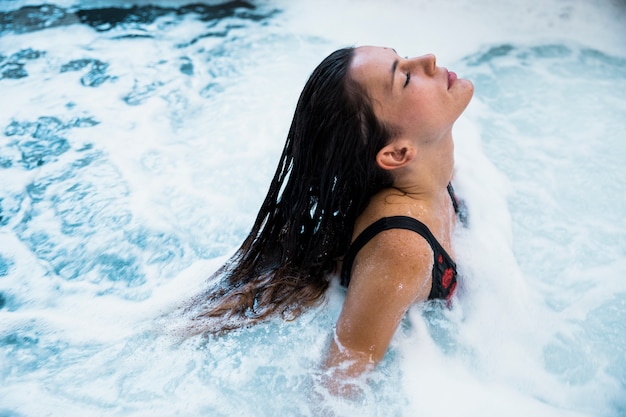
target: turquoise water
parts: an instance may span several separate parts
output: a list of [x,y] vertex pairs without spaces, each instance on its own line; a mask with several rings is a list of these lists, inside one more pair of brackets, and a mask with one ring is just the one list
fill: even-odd
[[[626,414],[626,223],[626,140],[626,7],[623,2],[550,1],[535,5],[504,2],[456,0],[445,4],[403,0],[385,3],[346,0],[331,2],[215,2],[185,6],[175,2],[84,2],[61,1],[45,6],[23,1],[0,1],[0,402],[0,416],[282,415],[461,416],[620,416]],[[325,397],[318,384],[319,365],[341,306],[343,291],[334,285],[326,303],[293,322],[272,322],[210,340],[193,338],[180,343],[167,333],[177,322],[168,312],[204,286],[204,280],[240,243],[254,219],[277,162],[299,91],[311,70],[328,52],[347,44],[393,45],[402,56],[434,52],[442,65],[475,82],[475,98],[455,130],[457,170],[455,186],[471,210],[471,228],[457,230],[455,245],[464,280],[451,310],[436,305],[416,306],[409,312],[380,367],[362,387],[364,396],[352,402]]]

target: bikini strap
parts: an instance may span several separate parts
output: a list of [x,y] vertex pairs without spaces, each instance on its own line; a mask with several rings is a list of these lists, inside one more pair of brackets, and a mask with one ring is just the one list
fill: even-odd
[[429,244],[435,253],[443,253],[449,258],[446,251],[439,243],[425,224],[416,219],[406,216],[393,216],[382,218],[373,223],[364,230],[354,241],[349,248],[343,260],[341,275],[341,285],[348,287],[352,268],[355,258],[359,251],[374,237],[381,232],[390,229],[402,229],[414,231],[422,236]]
[[447,187],[448,192],[451,198],[454,210],[457,215],[459,212],[459,203],[455,194],[451,183],[449,183]]
[[458,218],[464,226],[468,227],[469,223],[469,213],[466,205],[464,200],[458,198],[455,193],[451,183],[449,183],[447,187],[448,192],[451,198],[454,210]]

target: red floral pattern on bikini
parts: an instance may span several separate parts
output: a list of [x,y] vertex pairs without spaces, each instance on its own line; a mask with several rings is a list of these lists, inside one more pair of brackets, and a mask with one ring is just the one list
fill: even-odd
[[[442,277],[442,286],[447,289],[449,288],[454,276],[454,272],[452,268],[447,268],[444,272],[443,276]],[[450,293],[452,290],[451,288]]]

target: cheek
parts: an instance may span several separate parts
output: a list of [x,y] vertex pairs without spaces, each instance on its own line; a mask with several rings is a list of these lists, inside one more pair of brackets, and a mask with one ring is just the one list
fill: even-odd
[[434,116],[433,111],[436,106],[432,105],[436,102],[424,95],[420,95],[410,100],[404,100],[396,110],[395,117],[397,119],[397,123],[400,127],[404,126],[408,127],[417,124],[422,124],[429,123],[433,116]]
[[[399,133],[408,133],[413,136],[430,135],[441,129],[443,125],[447,125],[458,117],[458,112],[462,111],[460,102],[455,102],[446,95],[442,95],[440,91],[434,91],[430,89],[415,89],[403,98],[394,102],[379,103],[374,108],[376,116],[384,123],[397,129]],[[468,104],[464,102],[463,108]]]

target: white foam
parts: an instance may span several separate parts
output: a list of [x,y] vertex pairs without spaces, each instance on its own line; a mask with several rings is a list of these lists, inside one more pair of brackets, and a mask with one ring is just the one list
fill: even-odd
[[[243,30],[219,63],[212,49],[224,40],[205,38],[186,48],[176,46],[205,33],[205,25],[189,18],[181,25],[154,25],[156,39],[112,39],[124,30],[103,34],[78,25],[0,38],[0,47],[6,55],[25,48],[47,51],[45,57],[28,63],[29,78],[0,81],[0,126],[52,115],[65,122],[78,116],[93,116],[100,125],[64,132],[73,149],[55,162],[30,171],[18,169],[18,150],[11,148],[16,166],[0,177],[2,210],[17,209],[0,234],[1,255],[12,262],[7,276],[0,276],[0,290],[10,299],[0,313],[0,338],[23,337],[34,342],[3,346],[2,404],[23,414],[75,415],[214,414],[306,414],[312,382],[341,306],[343,291],[333,285],[327,303],[292,323],[270,323],[201,344],[197,338],[178,344],[154,331],[164,316],[193,294],[244,238],[272,176],[301,87],[314,66],[335,47],[363,43],[394,46],[402,56],[435,51],[441,64],[480,76],[494,76],[495,67],[519,69],[513,92],[499,100],[527,105],[502,110],[478,95],[455,128],[457,170],[454,187],[469,205],[471,228],[457,230],[455,249],[463,279],[452,309],[435,313],[412,308],[405,328],[394,338],[389,354],[371,378],[364,404],[328,403],[330,410],[382,416],[391,408],[401,415],[619,415],[625,385],[617,374],[624,361],[617,347],[625,334],[618,321],[624,293],[623,202],[590,188],[617,190],[623,185],[623,100],[593,74],[567,78],[534,57],[520,64],[525,45],[563,44],[576,53],[579,44],[624,57],[624,8],[617,2],[558,0],[535,3],[490,0],[435,2],[399,0],[393,2],[326,0],[316,2],[282,2],[286,10],[267,25]],[[91,259],[104,252],[133,256],[146,282],[138,286],[103,279],[98,269],[70,280],[53,260],[36,256],[27,238],[44,231],[64,249]],[[94,184],[92,218],[130,213],[126,229],[109,220],[106,227],[86,228],[90,235],[65,235],[51,199],[75,184]],[[79,84],[85,71],[59,73],[62,64],[86,57],[109,63],[107,74],[115,77],[96,89]],[[503,44],[520,45],[505,64],[495,60],[476,69],[460,58]],[[147,236],[177,237],[179,244],[154,249],[129,244],[125,235],[147,230]],[[91,142],[102,155],[90,170],[68,170],[80,147]],[[29,183],[51,180],[42,204],[20,199]],[[127,105],[122,98],[147,86],[157,86],[140,104]],[[564,90],[582,98],[564,112],[558,106]],[[216,79],[222,92],[202,96],[199,91]],[[79,218],[80,201],[69,200],[61,206]],[[183,56],[195,66],[193,76],[178,71]],[[593,101],[601,101],[597,124],[587,114]],[[175,247],[173,262],[154,262],[170,247]],[[606,175],[587,173],[581,166],[608,167]],[[547,133],[531,123],[537,118],[553,130]],[[30,392],[40,394],[41,403],[29,401]],[[70,172],[77,177],[66,182],[57,179]],[[583,128],[572,130],[568,125],[581,121]],[[539,95],[546,84],[554,94]],[[594,180],[586,192],[585,174]],[[616,75],[612,87],[624,89]],[[599,246],[606,257],[597,260]],[[594,200],[580,198],[594,192]],[[565,182],[573,189],[558,189]]]
[[394,47],[402,55],[417,55],[434,52],[442,63],[447,64],[483,46],[505,43],[550,42],[557,40],[571,40],[617,54],[624,55],[625,24],[626,10],[619,2],[590,1],[578,0],[532,2],[485,0],[480,2],[463,0],[436,2],[420,0],[397,0],[383,4],[374,0],[357,1],[351,0],[323,0],[312,2],[300,2],[287,6],[285,24],[296,33],[310,33],[350,45],[368,44]]

